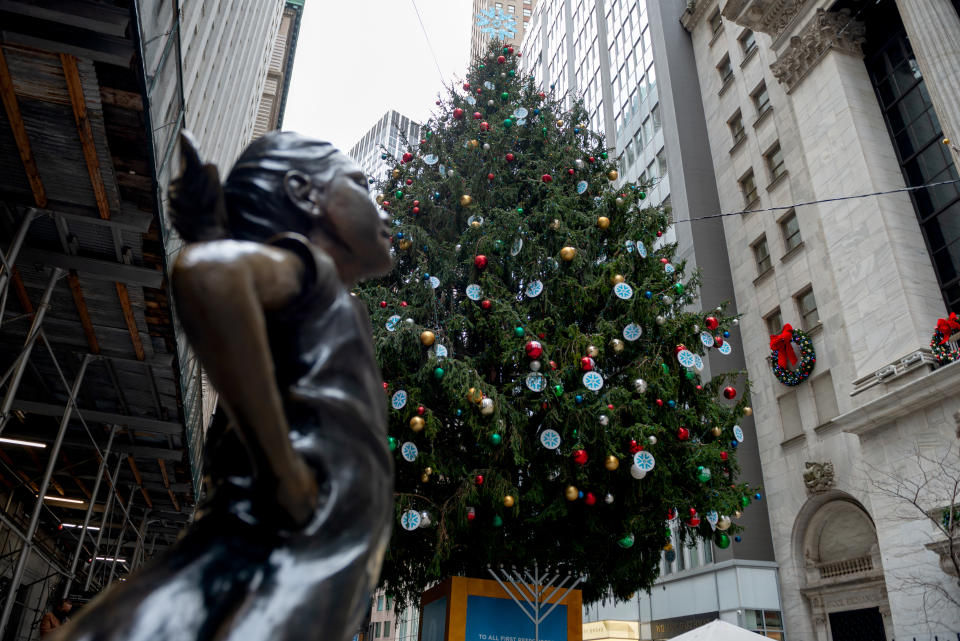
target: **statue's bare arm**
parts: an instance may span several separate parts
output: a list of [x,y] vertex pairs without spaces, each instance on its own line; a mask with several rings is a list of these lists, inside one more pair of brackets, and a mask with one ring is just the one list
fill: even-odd
[[257,476],[276,482],[278,502],[297,523],[303,523],[311,515],[316,502],[317,488],[313,475],[291,445],[281,394],[274,379],[274,364],[268,341],[265,312],[282,308],[295,299],[304,288],[305,268],[301,259],[291,251],[255,242],[218,240],[188,245],[177,259],[172,272],[173,291],[187,337],[230,413],[257,466]]

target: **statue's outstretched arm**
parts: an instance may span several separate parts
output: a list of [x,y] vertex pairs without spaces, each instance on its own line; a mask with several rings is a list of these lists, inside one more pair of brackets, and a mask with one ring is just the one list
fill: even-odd
[[259,478],[276,483],[278,502],[298,525],[311,516],[317,497],[317,488],[313,475],[291,446],[288,423],[284,413],[281,395],[274,378],[274,365],[269,346],[264,311],[283,308],[300,294],[304,286],[305,270],[303,261],[292,251],[259,243],[233,240],[217,240],[188,245],[176,261],[172,275],[173,292],[183,326],[189,340],[251,452]]

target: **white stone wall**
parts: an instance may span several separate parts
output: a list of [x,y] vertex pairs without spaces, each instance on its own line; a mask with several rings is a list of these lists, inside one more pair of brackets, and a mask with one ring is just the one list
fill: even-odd
[[[794,641],[813,641],[824,634],[800,589],[806,582],[801,538],[809,496],[802,479],[805,461],[830,461],[836,466],[836,495],[852,497],[864,507],[876,525],[890,609],[888,637],[924,639],[955,634],[960,627],[960,613],[937,613],[938,624],[927,625],[932,608],[923,609],[923,595],[911,587],[917,574],[929,582],[950,584],[938,567],[936,555],[923,547],[933,530],[923,519],[899,519],[893,503],[872,489],[869,470],[882,469],[907,475],[912,454],[919,448],[930,452],[957,443],[952,416],[960,402],[951,398],[914,400],[915,410],[894,418],[883,400],[913,379],[904,376],[854,395],[856,381],[927,345],[937,318],[946,313],[911,202],[905,193],[796,208],[803,247],[786,254],[778,221],[785,211],[752,213],[723,219],[750,377],[765,488],[780,577],[787,637]],[[715,37],[706,20],[718,3],[710,1],[691,30],[722,211],[735,213],[746,206],[737,181],[752,167],[758,188],[759,208],[904,187],[902,175],[862,58],[830,50],[789,94],[769,68],[790,41],[790,32],[776,40],[757,32],[758,51],[745,61],[738,38],[745,28],[727,20]],[[795,388],[803,432],[795,438],[786,438],[777,398],[792,391],[778,383],[769,369],[769,334],[764,316],[779,306],[784,322],[803,327],[794,297],[809,285],[813,287],[821,323],[810,332],[818,357],[813,377],[830,372],[841,418],[821,421],[810,381]],[[773,185],[762,155],[779,140],[788,174]],[[765,234],[774,270],[760,277],[750,245]],[[764,80],[774,110],[759,121],[749,94]],[[845,431],[865,410],[882,407],[871,419],[882,426],[862,436]],[[748,138],[735,148],[727,121],[740,108]],[[824,0],[806,4],[787,31],[797,32],[810,19],[815,8],[832,4]],[[730,56],[735,78],[723,91],[717,66],[725,54]],[[923,382],[944,376],[943,370],[930,374]],[[930,371],[922,367],[911,375],[916,378]]]

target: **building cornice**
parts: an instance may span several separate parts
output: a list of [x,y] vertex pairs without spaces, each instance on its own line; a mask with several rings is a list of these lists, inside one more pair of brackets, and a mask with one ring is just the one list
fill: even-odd
[[692,33],[696,26],[704,17],[708,9],[715,6],[715,4],[706,0],[687,0],[687,6],[686,10],[682,15],[680,19],[681,24],[687,31]]
[[852,19],[847,9],[837,12],[830,12],[820,8],[798,35],[791,38],[788,45],[771,66],[774,75],[781,83],[786,85],[788,94],[812,71],[828,52],[837,51],[858,57],[862,56],[861,46],[865,39],[865,26],[862,22]]
[[833,419],[830,424],[832,428],[861,436],[905,416],[916,413],[918,409],[934,404],[944,399],[953,397],[960,384],[960,362],[954,362],[916,379],[866,404]]
[[765,33],[776,39],[799,14],[810,0],[728,0],[722,11],[723,17],[755,31]]

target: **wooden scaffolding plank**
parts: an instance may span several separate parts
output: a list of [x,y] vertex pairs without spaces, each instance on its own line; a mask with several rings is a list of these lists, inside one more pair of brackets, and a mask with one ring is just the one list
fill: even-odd
[[36,162],[32,152],[29,140],[16,97],[12,80],[2,47],[0,47],[0,94],[20,157],[37,206],[46,207],[47,199]]

